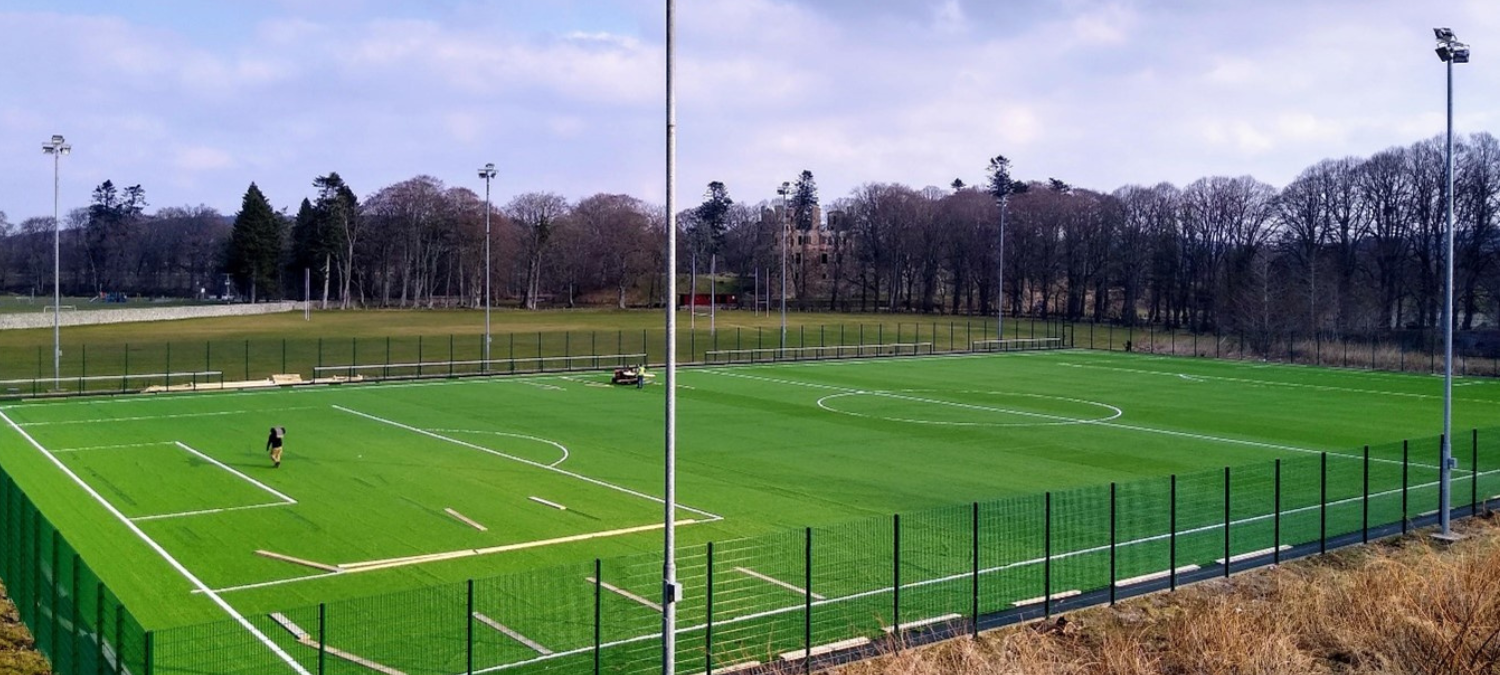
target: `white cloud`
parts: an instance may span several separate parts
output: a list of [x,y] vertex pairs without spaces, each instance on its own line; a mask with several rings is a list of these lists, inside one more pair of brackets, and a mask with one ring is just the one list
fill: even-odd
[[188,146],[176,149],[174,165],[178,170],[186,172],[195,172],[228,168],[234,165],[233,159],[230,153],[220,148],[204,146]]
[[966,32],[968,28],[968,19],[959,0],[944,0],[934,9],[933,26],[937,32],[945,34],[958,34]]

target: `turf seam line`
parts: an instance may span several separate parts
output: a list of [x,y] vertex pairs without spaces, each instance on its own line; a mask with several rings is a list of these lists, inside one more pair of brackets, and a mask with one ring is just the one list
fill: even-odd
[[153,442],[122,444],[89,446],[85,446],[59,449],[50,449],[49,452],[53,454],[98,450],[119,449],[157,446],[164,445],[170,445],[175,441],[159,441]]
[[106,499],[84,481],[2,411],[0,411],[0,419],[10,426],[102,505],[190,582],[206,595],[296,672],[300,675],[312,675],[304,667],[236,610],[142,530]]
[[[577,473],[522,458],[464,441],[425,430],[392,420],[379,417],[337,405],[332,405],[333,408],[347,413],[444,441],[504,458],[538,468],[551,471],[593,484],[642,498],[660,504],[666,504],[664,499],[621,486],[585,476]],[[722,520],[722,516],[678,503],[673,507],[704,516],[711,520]]]

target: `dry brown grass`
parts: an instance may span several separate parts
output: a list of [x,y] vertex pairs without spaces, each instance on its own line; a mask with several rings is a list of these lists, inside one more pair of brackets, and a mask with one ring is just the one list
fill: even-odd
[[1058,623],[1014,627],[919,649],[913,649],[837,669],[838,675],[1242,675],[1322,674],[1353,675],[1500,675],[1500,521],[1490,518],[1463,522],[1459,529],[1471,537],[1451,547],[1434,548],[1421,536],[1240,575],[1229,581],[1217,581],[1069,615]]
[[51,672],[47,660],[34,650],[32,636],[23,624],[19,622],[16,610],[4,588],[0,584],[0,672],[9,675],[46,675]]

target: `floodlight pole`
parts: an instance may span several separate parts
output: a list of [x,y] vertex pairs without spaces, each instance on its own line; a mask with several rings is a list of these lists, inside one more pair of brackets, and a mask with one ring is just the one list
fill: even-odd
[[1450,536],[1451,485],[1453,464],[1452,448],[1452,375],[1454,315],[1454,192],[1453,157],[1453,62],[1466,63],[1469,57],[1469,46],[1457,41],[1450,29],[1438,27],[1435,31],[1438,41],[1437,53],[1446,66],[1446,150],[1447,222],[1445,236],[1445,290],[1443,320],[1444,324],[1444,386],[1439,489],[1439,518],[1442,537]]
[[667,222],[666,299],[665,436],[664,551],[662,598],[662,674],[674,675],[676,643],[676,606],[681,594],[675,559],[676,538],[675,531],[676,503],[675,468],[676,458],[676,406],[677,326],[675,302],[677,289],[675,178],[676,124],[674,83],[675,69],[675,0],[666,0],[666,206]]
[[484,286],[485,304],[485,330],[483,348],[483,358],[482,371],[488,371],[491,358],[491,241],[491,181],[496,175],[495,164],[489,163],[479,170],[479,176],[485,180],[486,191],[485,196],[485,281]]
[[[1005,233],[1005,215],[1008,195],[1001,195],[999,202],[998,271],[999,269],[997,308],[997,332],[996,339],[1004,340],[1003,325],[1005,296],[1004,295]],[[1008,184],[1005,189],[1009,190]]]
[[787,329],[786,308],[787,290],[786,286],[787,266],[787,253],[790,225],[790,219],[788,211],[788,195],[791,189],[786,181],[777,189],[782,201],[782,212],[779,221],[781,231],[780,310],[780,348],[784,350],[786,346]]
[[59,210],[60,194],[60,157],[70,153],[71,145],[67,143],[62,135],[53,135],[50,141],[42,146],[44,153],[52,155],[54,159],[54,305],[54,348],[53,352],[54,370],[54,390],[60,390],[60,218]]

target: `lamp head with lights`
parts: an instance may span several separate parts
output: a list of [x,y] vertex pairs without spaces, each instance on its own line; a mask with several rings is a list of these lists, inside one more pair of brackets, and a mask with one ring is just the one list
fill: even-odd
[[72,147],[66,143],[63,135],[53,135],[50,142],[43,145],[43,151],[47,154],[51,154],[68,155]]
[[497,174],[494,163],[487,163],[484,167],[479,170],[478,174],[480,178],[489,179],[494,178]]
[[1468,45],[1457,41],[1453,31],[1448,28],[1433,28],[1438,43],[1435,50],[1440,59],[1444,62],[1459,63],[1468,63],[1470,58],[1470,50]]

